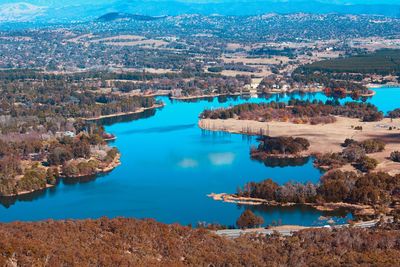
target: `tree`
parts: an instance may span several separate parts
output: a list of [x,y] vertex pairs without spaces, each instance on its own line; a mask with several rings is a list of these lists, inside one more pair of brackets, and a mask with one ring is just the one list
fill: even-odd
[[72,153],[65,148],[60,146],[58,146],[53,149],[49,151],[48,159],[48,163],[53,166],[54,165],[60,165],[71,159],[72,159],[73,156]]
[[262,217],[255,215],[252,211],[247,209],[242,213],[236,222],[237,226],[240,228],[244,229],[249,228],[253,228],[259,226],[260,226],[264,223],[264,219]]
[[72,152],[74,157],[77,158],[89,158],[90,156],[90,146],[89,142],[85,139],[77,141],[75,141],[72,145]]

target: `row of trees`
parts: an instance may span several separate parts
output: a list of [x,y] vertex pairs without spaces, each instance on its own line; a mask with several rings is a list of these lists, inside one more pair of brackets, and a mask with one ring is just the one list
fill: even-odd
[[238,189],[237,195],[243,197],[261,198],[270,201],[275,201],[281,203],[331,203],[344,202],[354,204],[383,205],[389,205],[400,200],[399,196],[400,184],[400,175],[392,176],[386,173],[370,173],[362,175],[358,175],[353,172],[345,172],[337,170],[328,173],[322,177],[320,183],[316,184],[287,183],[281,186],[277,184],[270,179],[257,183],[253,182],[248,183],[242,188]]
[[[222,76],[216,77],[194,77],[190,79],[186,78],[182,78],[168,79],[170,78],[155,79],[141,82],[121,81],[110,81],[110,86],[122,92],[126,93],[135,90],[139,90],[143,91],[148,90],[173,90],[180,89],[184,95],[189,95],[193,92],[199,92],[202,94],[217,93],[221,94],[226,93],[235,93],[240,92],[245,85],[251,83],[251,78],[248,76],[238,75],[235,77]],[[209,91],[213,89],[213,93]]]
[[201,118],[218,119],[222,119],[237,118],[243,120],[269,121],[273,120],[286,121],[290,121],[298,123],[311,123],[315,124],[320,123],[328,123],[336,121],[332,117],[333,115],[354,118],[358,118],[364,121],[378,121],[383,119],[383,113],[379,111],[374,105],[367,103],[349,102],[342,105],[333,101],[328,101],[324,103],[321,101],[312,101],[291,100],[288,104],[275,102],[258,104],[250,103],[238,105],[224,109],[206,110],[200,115]]

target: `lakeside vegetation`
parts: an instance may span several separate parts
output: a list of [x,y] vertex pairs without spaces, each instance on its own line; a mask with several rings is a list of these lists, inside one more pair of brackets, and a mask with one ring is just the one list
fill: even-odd
[[273,158],[275,157],[279,158],[296,157],[302,157],[298,154],[304,151],[307,151],[310,145],[309,141],[307,139],[298,137],[297,138],[289,137],[274,137],[262,136],[258,138],[259,144],[257,147],[251,149],[250,154],[253,159],[264,161],[269,158]]
[[307,184],[289,182],[281,186],[269,179],[258,183],[254,182],[247,183],[244,187],[239,189],[235,194],[239,197],[248,197],[283,204],[291,203],[302,204],[312,204],[316,205],[348,203],[354,205],[369,205],[372,207],[382,207],[375,212],[390,212],[390,208],[395,208],[400,198],[398,193],[400,189],[400,175],[392,176],[386,173],[369,173],[360,175],[354,172],[336,170],[327,173],[323,176],[318,184],[306,183]]
[[30,139],[22,139],[20,135],[16,135],[21,138],[6,142],[0,139],[0,196],[11,196],[43,189],[56,184],[56,180],[60,177],[75,177],[80,176],[93,175],[113,167],[117,164],[118,150],[107,146],[101,136],[101,129],[97,132],[88,133],[84,131],[73,137],[67,136],[63,136],[44,139],[39,136],[34,137],[30,134]]
[[383,113],[379,111],[375,106],[369,103],[348,102],[342,105],[334,101],[327,100],[325,103],[316,100],[312,101],[290,100],[288,104],[280,102],[262,103],[258,104],[250,103],[242,104],[227,108],[211,110],[205,110],[199,117],[203,119],[228,119],[233,118],[241,120],[252,120],[264,122],[276,120],[277,121],[289,121],[298,124],[323,124],[336,122],[336,119],[332,116],[340,116],[352,118],[358,118],[362,121],[378,121],[383,119]]

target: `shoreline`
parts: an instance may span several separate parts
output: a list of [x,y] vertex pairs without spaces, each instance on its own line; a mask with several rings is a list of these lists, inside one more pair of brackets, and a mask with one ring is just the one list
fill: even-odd
[[225,203],[229,203],[241,205],[257,206],[262,205],[280,207],[287,207],[299,205],[304,205],[309,206],[319,211],[334,211],[341,208],[346,208],[352,210],[359,215],[375,215],[375,212],[372,206],[368,205],[360,204],[354,204],[342,202],[322,203],[296,203],[290,202],[286,203],[282,203],[274,201],[268,201],[264,199],[248,197],[240,197],[235,194],[219,193],[211,193],[206,196],[209,197],[216,201],[221,201]]
[[265,152],[261,152],[257,150],[253,151],[251,151],[250,154],[251,158],[254,159],[258,160],[263,161],[270,159],[303,159],[308,158],[312,156],[315,156],[315,153],[310,153],[309,150],[302,151],[298,153],[294,154],[269,154]]
[[[109,165],[103,168],[98,168],[95,173],[91,174],[82,175],[70,176],[65,176],[61,175],[60,174],[59,179],[65,179],[69,178],[76,179],[84,177],[92,176],[96,176],[110,172],[116,168],[121,165],[121,160],[120,162],[121,155],[119,152],[117,155]],[[27,195],[50,188],[56,187],[58,185],[56,184],[54,185],[46,183],[46,187],[40,188],[40,189],[25,191],[21,191],[14,194],[10,194],[1,196],[0,197],[7,198],[17,197],[20,196]]]
[[120,158],[121,160],[121,155],[122,154],[118,153],[111,163],[109,163],[106,167],[102,168],[97,168],[95,173],[91,174],[85,174],[70,176],[66,176],[60,175],[60,178],[64,179],[65,178],[69,178],[76,179],[84,177],[95,176],[107,173],[113,170],[122,164],[121,163]]
[[228,94],[217,94],[205,95],[191,96],[187,96],[175,97],[171,96],[170,99],[177,100],[191,100],[196,99],[213,98],[222,96],[226,96],[228,97],[233,96],[237,96],[246,95],[242,93],[230,93]]
[[98,117],[86,118],[82,118],[83,120],[88,121],[96,121],[108,118],[112,118],[117,117],[129,115],[142,113],[148,110],[150,110],[160,108],[165,106],[164,102],[163,104],[157,104],[150,107],[144,108],[139,108],[138,110],[127,112],[123,112],[106,115],[96,116]]
[[24,191],[21,191],[14,194],[9,194],[1,196],[0,197],[1,198],[9,198],[16,197],[20,196],[27,195],[40,191],[55,187],[57,185],[47,184],[46,182],[46,187],[40,188],[40,189]]

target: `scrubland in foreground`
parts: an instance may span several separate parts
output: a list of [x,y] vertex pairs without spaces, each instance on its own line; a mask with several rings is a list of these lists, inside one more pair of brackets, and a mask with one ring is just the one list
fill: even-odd
[[395,224],[377,229],[353,229],[349,228],[337,230],[323,229],[314,229],[301,231],[290,237],[273,236],[267,237],[245,236],[235,239],[228,239],[220,237],[205,229],[195,229],[178,225],[165,225],[151,220],[111,219],[102,218],[97,220],[69,221],[50,221],[35,223],[13,223],[0,225],[0,266],[7,266],[188,266],[315,266],[400,266],[400,232]]

